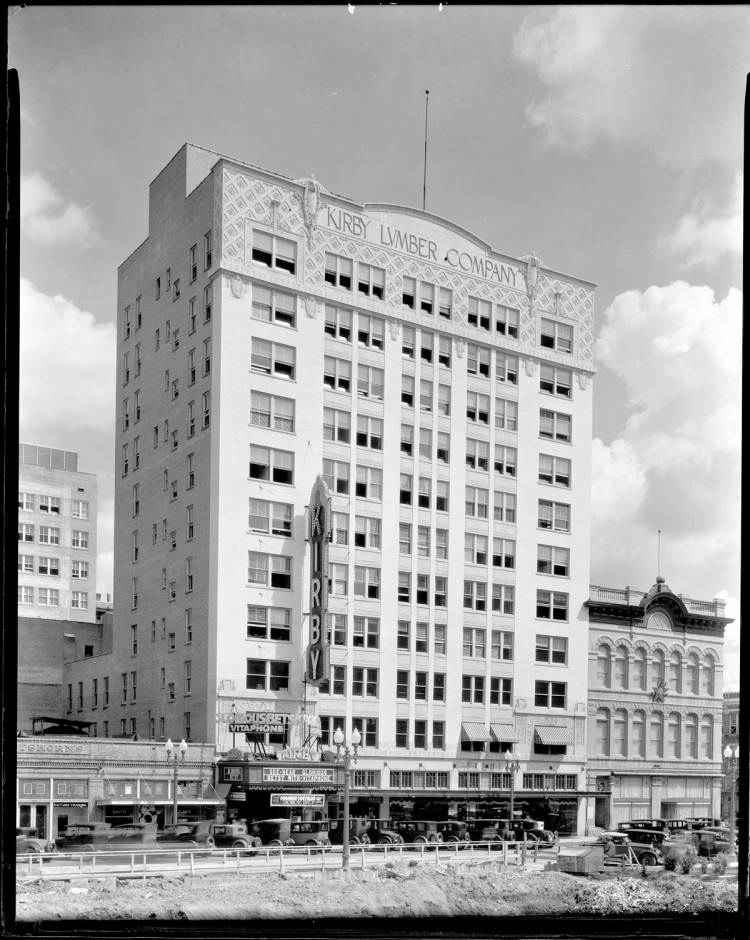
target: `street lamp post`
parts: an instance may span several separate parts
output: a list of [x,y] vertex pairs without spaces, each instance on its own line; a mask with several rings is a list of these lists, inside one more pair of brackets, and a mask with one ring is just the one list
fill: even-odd
[[737,770],[739,755],[739,744],[732,746],[728,744],[724,747],[723,756],[726,762],[726,774],[730,788],[730,850],[731,854],[735,854],[736,807],[735,799],[736,797]]
[[186,741],[182,739],[178,749],[169,738],[165,745],[166,761],[173,766],[172,796],[173,794],[173,815],[172,822],[176,827],[178,819],[178,772],[179,766],[185,762],[188,749]]
[[359,730],[355,726],[351,735],[351,748],[344,744],[344,734],[339,726],[334,733],[333,740],[336,746],[336,753],[337,759],[343,762],[344,774],[344,814],[342,840],[342,870],[348,871],[350,850],[349,838],[350,830],[350,778],[352,762],[356,763],[361,737]]
[[510,776],[510,825],[513,829],[514,811],[515,781],[515,776],[520,769],[521,765],[519,759],[512,759],[506,756],[505,761],[505,770]]

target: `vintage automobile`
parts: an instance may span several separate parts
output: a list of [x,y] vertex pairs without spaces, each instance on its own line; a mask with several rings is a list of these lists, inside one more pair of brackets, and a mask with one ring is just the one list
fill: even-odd
[[260,839],[262,845],[272,847],[277,849],[282,847],[295,845],[295,843],[291,836],[291,821],[287,818],[271,818],[252,822],[249,830],[255,835],[257,829],[257,835]]
[[404,844],[404,837],[397,831],[397,822],[387,819],[382,820],[368,820],[368,826],[367,833],[372,844],[386,845],[391,844]]
[[632,843],[642,845],[642,844],[651,845],[660,848],[671,841],[672,835],[669,831],[665,831],[661,829],[639,829],[628,829],[623,831],[629,838]]
[[205,820],[196,823],[165,827],[163,831],[157,834],[157,844],[169,843],[177,841],[208,848],[220,847],[243,848],[256,848],[262,845],[259,836],[249,833],[245,822],[236,822],[221,824],[211,820]]
[[618,823],[617,827],[617,831],[622,832],[626,830],[640,829],[655,830],[667,830],[668,828],[666,821],[654,818],[642,819],[634,820]]
[[[505,830],[505,825],[500,819],[472,819],[466,821],[466,826],[469,833],[471,842],[487,842],[500,844],[503,840],[503,833]],[[512,840],[512,833],[510,837]]]
[[523,842],[525,837],[527,842],[537,842],[543,846],[553,845],[555,841],[555,833],[545,829],[542,821],[529,818],[523,819],[514,819],[512,823],[508,820],[500,820],[500,827],[501,835],[506,842],[508,833],[510,833],[513,840]]
[[28,827],[16,827],[16,855],[42,855],[56,852],[56,845],[54,841],[40,838],[36,829]]
[[[350,845],[369,845],[371,841],[368,831],[370,820],[363,818],[351,818],[349,829],[349,841]],[[343,819],[335,819],[329,821],[329,837],[332,844],[339,845],[343,844]]]
[[328,820],[314,820],[310,821],[299,821],[291,822],[290,829],[290,836],[294,845],[313,847],[322,847],[331,845],[330,834],[330,825]]
[[160,838],[154,823],[132,823],[127,825],[111,826],[109,823],[98,821],[84,824],[77,824],[68,827],[63,835],[57,838],[59,852],[118,852],[142,849],[149,851],[168,848],[198,848],[198,842],[188,838],[182,838],[178,831],[183,827],[174,827],[174,833],[166,838]]
[[625,832],[604,831],[600,833],[593,845],[604,845],[605,863],[620,863],[630,858],[631,851],[640,865],[647,866],[653,866],[659,863],[662,858],[661,850],[650,843],[633,843]]
[[463,848],[471,841],[471,837],[466,822],[457,820],[445,820],[438,824],[440,828],[443,838],[444,844],[458,844],[458,848]]
[[443,839],[441,828],[442,824],[436,821],[416,820],[402,820],[395,824],[396,830],[402,837],[405,843],[409,843],[417,845],[432,845],[441,843]]

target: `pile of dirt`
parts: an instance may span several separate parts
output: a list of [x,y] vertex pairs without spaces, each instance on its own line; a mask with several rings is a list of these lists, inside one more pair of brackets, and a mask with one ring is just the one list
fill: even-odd
[[647,878],[620,874],[588,878],[554,871],[532,872],[496,869],[478,865],[458,870],[450,865],[400,864],[352,873],[343,893],[339,876],[321,879],[299,874],[250,874],[159,879],[19,885],[17,893],[17,920],[141,920],[304,919],[330,917],[429,917],[582,914],[626,914],[735,911],[738,890],[736,880],[707,881],[663,872]]

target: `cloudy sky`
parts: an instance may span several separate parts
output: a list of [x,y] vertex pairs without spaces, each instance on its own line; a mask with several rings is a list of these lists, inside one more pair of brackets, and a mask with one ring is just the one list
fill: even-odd
[[[430,91],[427,207],[513,256],[535,251],[551,268],[597,282],[597,368],[594,415],[592,584],[649,588],[656,575],[658,529],[662,531],[661,569],[673,590],[703,599],[723,595],[730,616],[739,617],[739,496],[741,287],[742,115],[750,46],[750,12],[746,6],[326,7],[34,7],[9,10],[9,66],[18,69],[21,90],[22,182],[20,426],[22,441],[78,450],[81,469],[100,475],[100,591],[111,591],[116,267],[147,235],[147,185],[186,140],[295,178],[312,174],[328,189],[357,200],[421,206],[425,88]],[[739,622],[727,630],[726,687],[738,687]]]

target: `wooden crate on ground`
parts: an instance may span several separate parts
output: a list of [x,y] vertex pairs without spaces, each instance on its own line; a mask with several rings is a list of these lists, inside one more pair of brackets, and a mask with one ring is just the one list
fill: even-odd
[[557,870],[572,873],[596,873],[604,870],[604,855],[603,846],[587,846],[579,848],[560,850],[557,859]]

